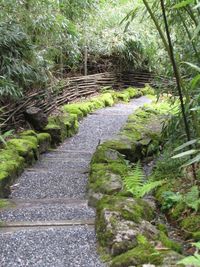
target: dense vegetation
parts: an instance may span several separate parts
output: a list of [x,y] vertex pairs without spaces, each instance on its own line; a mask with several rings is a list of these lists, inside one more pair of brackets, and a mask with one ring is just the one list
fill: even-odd
[[[163,129],[163,136],[165,140],[165,149],[152,176],[153,182],[160,182],[160,177],[164,182],[156,192],[155,196],[162,210],[174,221],[179,218],[181,227],[189,235],[186,237],[199,241],[200,237],[200,228],[195,229],[195,233],[190,229],[194,226],[188,219],[189,215],[197,219],[198,226],[200,203],[199,199],[200,189],[200,173],[199,169],[200,155],[200,129],[199,125],[200,99],[199,89],[200,83],[200,2],[195,0],[153,0],[149,1],[143,0],[132,1],[128,0],[59,0],[28,0],[16,1],[0,0],[1,9],[0,20],[0,99],[17,99],[33,88],[44,88],[55,79],[63,79],[66,75],[83,74],[84,56],[86,46],[88,53],[88,67],[89,73],[111,70],[131,70],[135,69],[153,71],[156,76],[165,76],[172,84],[157,91],[159,96],[163,93],[170,94],[169,101],[179,107],[171,114],[170,121]],[[3,136],[0,136],[0,140],[4,140]]]

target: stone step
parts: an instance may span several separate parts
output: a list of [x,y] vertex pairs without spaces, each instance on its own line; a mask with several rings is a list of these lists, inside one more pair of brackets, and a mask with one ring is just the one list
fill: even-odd
[[[39,167],[35,168],[37,167],[31,167],[33,168],[28,168],[24,171],[23,175],[32,173],[38,174],[43,173],[48,173],[52,175],[54,174],[57,175],[57,172],[55,172],[55,169],[51,168],[53,169]],[[67,171],[62,169],[59,172],[59,173],[67,176],[69,174],[85,174],[89,173],[89,169],[87,168],[81,169],[83,168],[75,168],[77,169],[71,168],[67,168]]]
[[61,154],[69,154],[74,156],[75,154],[92,155],[93,153],[93,151],[80,150],[76,150],[76,148],[70,150],[64,149],[66,150],[61,149],[62,145],[61,144],[60,148],[56,149],[50,149],[46,154],[50,153]]
[[28,221],[8,222],[1,222],[0,227],[0,233],[20,231],[23,230],[42,229],[56,227],[63,227],[82,226],[94,226],[95,222],[95,219],[86,219],[84,220],[62,220],[42,221],[34,221],[36,222]]
[[88,166],[90,162],[90,160],[85,160],[81,161],[78,159],[70,159],[68,160],[57,160],[54,165],[53,163],[52,165],[51,160],[42,160],[37,162],[34,166],[36,168],[48,168],[50,171],[53,167],[53,169],[59,169],[63,170],[63,169],[67,171],[67,169],[79,169],[77,170],[88,168]]
[[38,223],[45,224],[49,221],[61,222],[66,221],[72,221],[76,220],[81,221],[92,220],[95,218],[95,214],[94,210],[87,205],[87,200],[63,198],[58,199],[35,199],[31,200],[21,199],[14,199],[10,200],[7,208],[0,210],[0,221],[8,225],[23,224],[20,222],[24,222],[24,225],[28,224],[33,224]]
[[47,169],[37,168],[32,169],[23,173],[21,176],[12,187],[11,198],[30,199],[55,198],[78,198],[84,199],[87,185],[87,179],[89,168],[82,169],[82,168],[78,170],[77,168],[70,169],[57,168],[52,166],[51,170]]
[[58,267],[105,267],[101,262],[97,253],[95,231],[93,226],[89,225],[75,225],[73,226],[60,226],[36,227],[14,228],[10,227],[0,231],[0,266],[3,267]]

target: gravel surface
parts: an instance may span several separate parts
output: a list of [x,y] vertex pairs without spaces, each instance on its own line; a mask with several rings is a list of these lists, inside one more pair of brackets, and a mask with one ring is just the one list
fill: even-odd
[[63,220],[76,220],[83,219],[81,220],[91,219],[95,218],[95,213],[93,209],[87,206],[87,203],[79,204],[73,204],[67,205],[66,203],[48,204],[39,203],[35,205],[33,204],[27,207],[17,207],[12,209],[6,210],[5,211],[0,213],[0,221],[7,222],[18,222],[27,221],[31,222],[38,221],[42,221]]
[[11,195],[12,198],[31,199],[40,198],[38,199],[47,198],[57,198],[64,197],[79,198],[83,199],[85,196],[86,187],[87,183],[87,175],[82,173],[81,171],[88,171],[85,169],[80,169],[80,172],[81,173],[75,172],[74,168],[71,173],[62,169],[60,170],[55,167],[52,172],[46,171],[48,172],[25,172],[16,183],[14,187],[14,190]]
[[94,229],[84,226],[75,227],[61,228],[52,228],[45,230],[29,230],[19,231],[12,233],[8,233],[0,234],[0,266],[3,267],[103,267],[104,265],[99,261],[96,246],[96,241]]
[[[145,103],[151,103],[147,97],[142,97],[127,104],[118,104],[113,107],[99,110],[85,118],[80,124],[80,129],[78,134],[73,137],[68,139],[55,151],[51,151],[43,155],[37,163],[23,173],[12,187],[12,192],[10,198],[18,202],[17,206],[0,211],[0,220],[7,222],[18,222],[22,221],[26,222],[62,220],[82,220],[94,218],[94,211],[84,202],[87,184],[89,165],[92,155],[99,143],[116,136],[120,129],[125,123],[129,114]],[[72,227],[53,227],[19,230],[9,228],[4,232],[0,231],[0,267],[6,267],[102,267],[105,265],[100,262],[96,251],[96,242],[95,231],[91,227],[83,226],[76,226]],[[71,204],[68,203],[60,198],[71,198]]]

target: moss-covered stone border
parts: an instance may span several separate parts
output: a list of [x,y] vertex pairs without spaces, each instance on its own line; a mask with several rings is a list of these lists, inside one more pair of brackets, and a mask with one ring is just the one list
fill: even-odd
[[163,141],[161,134],[162,126],[162,122],[166,119],[164,114],[169,111],[169,106],[164,103],[159,104],[154,104],[140,108],[133,114],[129,116],[127,122],[116,139],[105,142],[99,145],[91,160],[90,175],[88,185],[88,192],[89,204],[96,208],[97,213],[95,226],[100,249],[103,259],[107,262],[109,266],[116,267],[141,266],[149,263],[158,266],[177,266],[176,262],[182,258],[180,253],[182,249],[180,245],[169,238],[166,228],[164,226],[152,224],[155,218],[156,210],[155,203],[144,199],[134,199],[130,193],[125,190],[123,183],[123,178],[129,172],[132,167],[132,163],[136,162],[148,156],[152,156],[159,148]]
[[46,152],[50,147],[55,147],[61,143],[67,138],[73,136],[78,130],[78,121],[91,112],[97,109],[112,105],[117,102],[122,101],[128,102],[131,98],[138,97],[145,94],[152,93],[152,88],[146,87],[142,89],[129,88],[119,92],[112,90],[107,91],[86,101],[64,105],[61,109],[61,115],[51,116],[48,119],[48,124],[42,132],[36,132],[32,130],[28,130],[21,133],[15,138],[10,139],[5,147],[0,150],[0,198],[6,198],[10,193],[10,186],[22,172],[26,166],[33,164],[38,159],[40,154]]

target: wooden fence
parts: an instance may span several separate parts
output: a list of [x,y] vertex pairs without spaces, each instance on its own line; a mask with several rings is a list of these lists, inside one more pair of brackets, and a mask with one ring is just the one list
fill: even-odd
[[25,125],[24,111],[29,107],[35,106],[40,108],[48,115],[55,110],[60,106],[66,103],[69,103],[78,99],[87,97],[94,94],[98,93],[102,87],[112,87],[118,90],[131,86],[143,87],[147,83],[152,83],[153,79],[152,74],[143,72],[143,73],[138,72],[122,73],[107,72],[103,73],[92,75],[68,78],[56,85],[50,87],[46,89],[36,90],[32,90],[26,95],[17,102],[10,103],[1,107],[0,122],[0,130],[3,131],[13,128],[18,128]]

